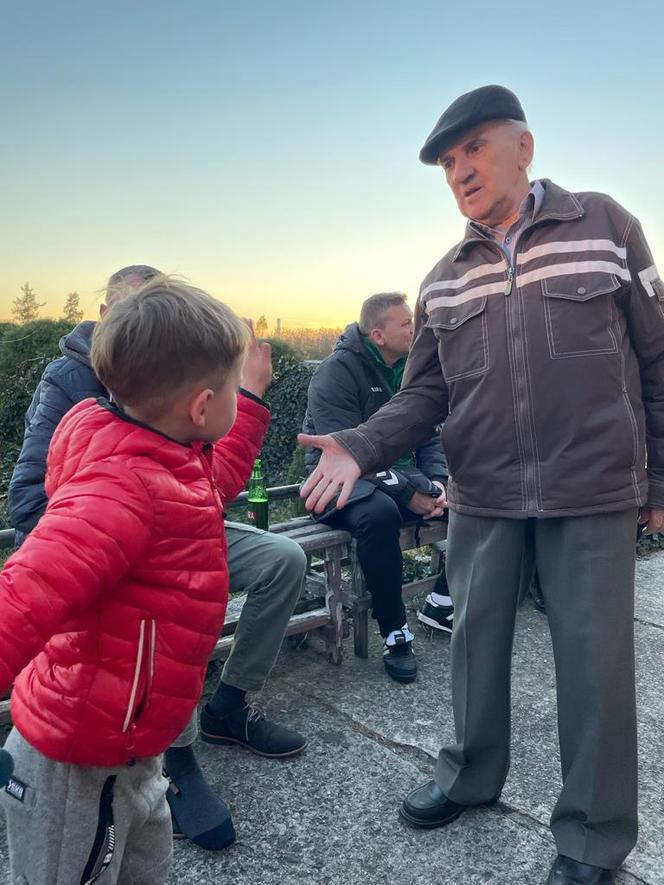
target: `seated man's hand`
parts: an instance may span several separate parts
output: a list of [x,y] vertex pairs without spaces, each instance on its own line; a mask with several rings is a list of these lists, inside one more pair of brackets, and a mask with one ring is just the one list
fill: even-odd
[[336,505],[339,510],[345,505],[356,482],[360,475],[360,468],[348,451],[330,435],[317,436],[298,434],[298,445],[321,449],[321,458],[316,468],[308,478],[301,489],[300,496],[305,499],[306,509],[321,514],[338,493],[339,497]]
[[249,328],[251,336],[241,377],[241,387],[261,399],[272,380],[272,370],[271,347],[268,342],[258,342],[254,334],[253,324],[250,319],[243,318]]
[[646,524],[646,534],[656,534],[664,531],[664,508],[644,507],[641,511],[638,520],[640,524]]
[[448,503],[446,489],[443,483],[438,480],[432,480],[432,484],[440,489],[440,494],[438,498],[434,499],[435,507],[434,511],[429,514],[427,518],[432,518],[441,516],[448,507]]
[[437,508],[437,499],[416,490],[407,505],[408,509],[417,514],[426,518],[431,518],[434,514]]

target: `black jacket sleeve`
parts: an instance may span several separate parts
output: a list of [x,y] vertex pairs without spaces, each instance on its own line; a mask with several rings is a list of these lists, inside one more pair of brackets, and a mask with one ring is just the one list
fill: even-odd
[[416,451],[416,463],[419,468],[429,480],[437,480],[447,484],[449,473],[446,457],[443,451],[440,439],[437,433],[426,443],[419,447]]
[[8,491],[8,511],[11,524],[17,531],[27,534],[34,528],[46,508],[47,502],[44,486],[48,448],[55,429],[65,414],[77,402],[90,396],[97,396],[104,391],[91,370],[81,365],[70,371],[58,364],[59,360],[46,367],[26,416],[26,424],[22,448],[13,472]]

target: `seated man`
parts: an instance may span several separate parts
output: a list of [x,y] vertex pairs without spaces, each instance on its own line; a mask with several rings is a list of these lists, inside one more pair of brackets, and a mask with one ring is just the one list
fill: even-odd
[[[355,486],[347,505],[340,512],[333,506],[319,518],[326,523],[351,532],[357,541],[358,556],[373,603],[373,612],[384,640],[383,662],[387,673],[398,682],[411,682],[416,678],[417,666],[412,649],[413,635],[409,629],[401,593],[403,560],[399,544],[400,526],[404,520],[441,516],[446,505],[445,482],[447,478],[446,460],[432,427],[432,436],[415,451],[405,453],[389,470],[365,475]],[[413,333],[413,315],[402,293],[385,293],[371,296],[362,305],[359,323],[352,323],[344,331],[330,356],[320,364],[310,383],[303,432],[319,435],[356,427],[384,405],[399,389]],[[418,617],[424,623],[436,629],[451,632],[454,612],[443,572]],[[305,457],[307,472],[312,473],[318,461],[320,450],[308,449]]]
[[[261,690],[276,659],[292,611],[301,591],[307,560],[299,545],[287,538],[240,524],[226,522],[227,557],[231,592],[248,593],[235,633],[232,650],[225,664],[220,683],[201,714],[201,736],[204,741],[220,745],[237,743],[260,755],[275,758],[295,755],[304,749],[307,740],[295,731],[266,719],[246,701],[245,693]],[[47,365],[27,413],[24,441],[9,487],[9,515],[19,544],[35,526],[48,505],[44,487],[47,453],[53,432],[67,411],[84,398],[109,396],[90,364],[90,351],[95,322],[85,320],[59,342],[62,356]],[[167,796],[173,817],[174,830],[191,838],[198,846],[211,850],[221,849],[235,837],[228,809],[207,784],[192,751],[197,731],[195,719],[165,753],[164,766],[171,783]],[[111,276],[100,312],[103,317],[108,307],[161,272],[142,264],[121,269]],[[247,360],[242,380],[244,394],[259,401],[271,379],[270,352],[263,351],[263,359]]]

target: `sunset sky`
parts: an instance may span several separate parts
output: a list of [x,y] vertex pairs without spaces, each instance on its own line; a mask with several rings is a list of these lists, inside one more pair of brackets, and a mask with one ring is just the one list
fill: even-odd
[[27,280],[46,304],[42,315],[59,315],[68,291],[77,290],[87,315],[94,316],[106,277],[121,266],[141,262],[184,275],[245,314],[291,325],[341,325],[356,318],[359,303],[374,291],[403,290],[415,299],[421,278],[463,232],[463,222],[438,170],[419,164],[418,150],[441,112],[458,94],[487,83],[505,84],[519,94],[537,143],[533,177],[549,177],[568,189],[607,191],[641,219],[660,269],[664,271],[664,75],[661,61],[664,6],[661,2],[520,4],[338,0],[331,2],[185,0],[0,0],[0,79],[2,118],[0,145],[0,318],[7,318],[20,286]]

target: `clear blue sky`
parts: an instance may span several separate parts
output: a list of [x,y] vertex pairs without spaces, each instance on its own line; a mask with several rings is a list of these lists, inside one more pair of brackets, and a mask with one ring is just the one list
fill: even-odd
[[491,81],[511,87],[521,98],[536,140],[535,176],[549,177],[568,188],[609,192],[641,219],[659,265],[664,272],[664,76],[662,62],[662,2],[525,4],[421,2],[214,2],[210,0],[0,0],[0,80],[3,135],[0,144],[0,316],[5,315],[26,279],[48,305],[43,312],[57,314],[68,291],[78,290],[89,313],[95,312],[95,294],[110,273],[128,263],[143,262],[186,275],[244,313],[290,324],[341,324],[355,317],[359,303],[372,292],[400,288],[415,297],[420,279],[461,234],[464,225],[438,171],[418,164],[418,149],[444,107],[460,93]]

